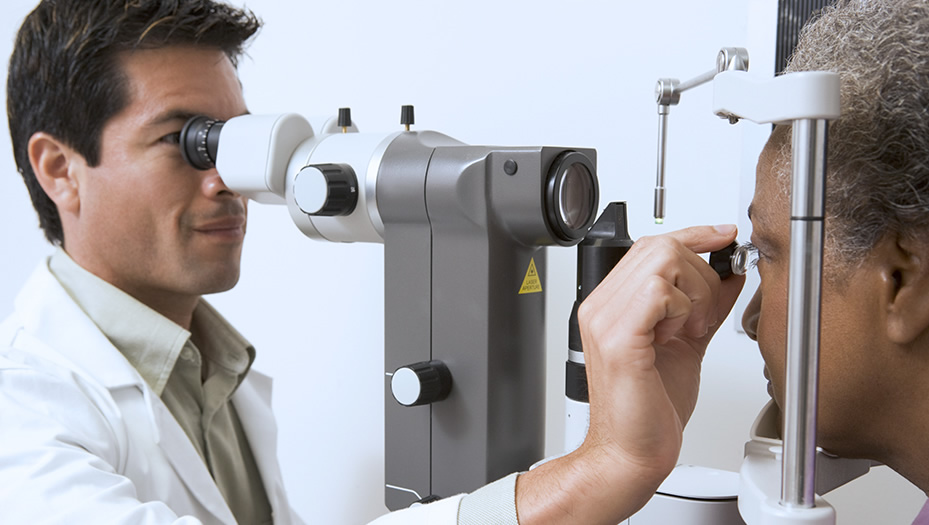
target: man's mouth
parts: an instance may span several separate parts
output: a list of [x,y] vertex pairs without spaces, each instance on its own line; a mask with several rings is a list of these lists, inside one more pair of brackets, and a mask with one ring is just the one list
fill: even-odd
[[244,237],[246,219],[244,215],[234,215],[213,220],[195,227],[194,231],[198,233],[209,235],[213,237],[235,240]]

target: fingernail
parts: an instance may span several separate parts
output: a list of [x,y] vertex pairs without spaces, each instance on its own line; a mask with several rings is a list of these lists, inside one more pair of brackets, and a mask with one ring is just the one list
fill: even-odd
[[723,235],[730,235],[736,231],[737,226],[733,224],[727,224],[723,225],[718,225],[713,228],[719,233]]

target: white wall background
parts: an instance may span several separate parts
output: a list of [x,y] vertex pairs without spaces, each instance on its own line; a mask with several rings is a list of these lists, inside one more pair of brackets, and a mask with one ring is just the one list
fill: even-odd
[[[654,226],[651,214],[655,167],[656,113],[652,90],[657,77],[689,78],[712,68],[720,46],[746,46],[752,52],[752,70],[762,75],[772,72],[776,0],[744,0],[644,2],[524,0],[478,0],[439,2],[425,0],[297,2],[254,0],[247,3],[266,23],[239,69],[252,113],[297,112],[312,117],[333,115],[339,107],[350,106],[361,131],[397,130],[400,104],[416,104],[417,129],[434,129],[471,144],[583,146],[598,149],[602,206],[613,199],[629,201],[631,235],[635,238],[695,224],[739,223],[748,238],[745,210],[752,193],[754,163],[768,129],[748,123],[732,127],[711,115],[709,86],[684,94],[682,105],[672,109],[668,165],[668,216],[665,226]],[[296,230],[283,208],[252,204],[241,283],[232,291],[210,298],[258,348],[256,367],[276,377],[275,408],[280,426],[280,457],[288,491],[297,510],[311,523],[362,523],[383,513],[383,425],[382,402],[383,261],[381,245],[334,245],[307,240]],[[706,356],[701,399],[687,431],[681,462],[737,470],[750,424],[766,400],[762,363],[754,344],[736,330],[737,321],[722,328]],[[14,164],[7,137],[0,148],[0,262],[0,316],[7,313],[18,288],[40,257],[49,252]],[[548,295],[548,367],[547,450],[553,454],[561,448],[566,321],[574,295],[574,250],[552,249],[545,288]],[[839,510],[839,524],[909,523],[926,497],[889,469],[881,468],[829,496]],[[4,69],[16,29],[34,0],[4,0],[5,13],[0,22],[0,52]]]

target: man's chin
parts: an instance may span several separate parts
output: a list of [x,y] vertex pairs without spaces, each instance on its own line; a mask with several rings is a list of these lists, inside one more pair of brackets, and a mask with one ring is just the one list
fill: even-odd
[[198,284],[199,294],[204,295],[220,293],[228,291],[235,287],[238,282],[240,277],[240,273],[238,267],[233,271],[229,270],[222,272],[216,272],[206,276]]

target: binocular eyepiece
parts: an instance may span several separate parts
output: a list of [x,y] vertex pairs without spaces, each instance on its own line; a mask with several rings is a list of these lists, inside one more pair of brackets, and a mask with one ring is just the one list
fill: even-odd
[[189,164],[199,170],[206,170],[215,167],[219,142],[220,132],[226,121],[212,119],[205,116],[196,116],[187,121],[180,132],[179,143],[183,159]]

